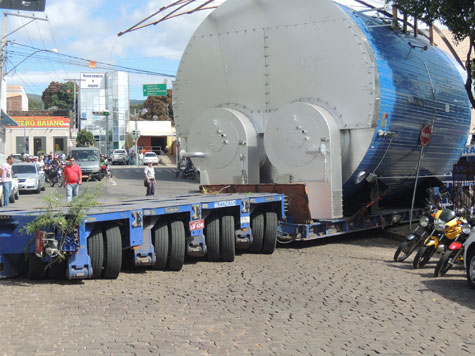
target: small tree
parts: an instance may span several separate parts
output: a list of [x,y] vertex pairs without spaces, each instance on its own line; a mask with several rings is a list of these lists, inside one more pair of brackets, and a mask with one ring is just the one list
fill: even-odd
[[77,147],[84,147],[93,146],[95,142],[94,137],[92,133],[84,129],[79,131],[76,139],[77,145]]

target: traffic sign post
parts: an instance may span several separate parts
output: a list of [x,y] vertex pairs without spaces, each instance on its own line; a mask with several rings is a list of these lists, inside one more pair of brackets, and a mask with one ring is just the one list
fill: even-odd
[[167,94],[167,85],[165,84],[146,84],[144,85],[143,86],[143,96],[166,96]]
[[422,146],[426,146],[430,143],[432,132],[431,128],[429,125],[425,125],[422,129],[421,131],[420,138],[420,142]]

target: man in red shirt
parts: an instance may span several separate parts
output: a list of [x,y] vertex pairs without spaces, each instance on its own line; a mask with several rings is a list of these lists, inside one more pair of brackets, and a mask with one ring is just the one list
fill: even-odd
[[82,175],[81,170],[79,166],[75,165],[75,161],[74,157],[70,157],[69,161],[69,165],[66,165],[64,169],[64,183],[66,190],[66,198],[67,202],[71,202],[72,198],[78,196],[79,187],[82,183]]

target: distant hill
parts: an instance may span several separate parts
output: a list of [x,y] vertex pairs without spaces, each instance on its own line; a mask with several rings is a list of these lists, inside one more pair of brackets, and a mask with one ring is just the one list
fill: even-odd
[[143,104],[145,100],[131,99],[130,101],[130,105],[138,105]]
[[42,97],[41,95],[33,94],[26,94],[29,99],[33,99],[42,103]]

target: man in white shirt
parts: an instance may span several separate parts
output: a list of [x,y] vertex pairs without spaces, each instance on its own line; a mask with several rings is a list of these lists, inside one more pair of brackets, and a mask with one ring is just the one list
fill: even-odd
[[155,176],[155,172],[153,166],[153,164],[150,160],[144,170],[146,186],[147,188],[146,192],[146,196],[154,196],[154,188],[156,181]]

